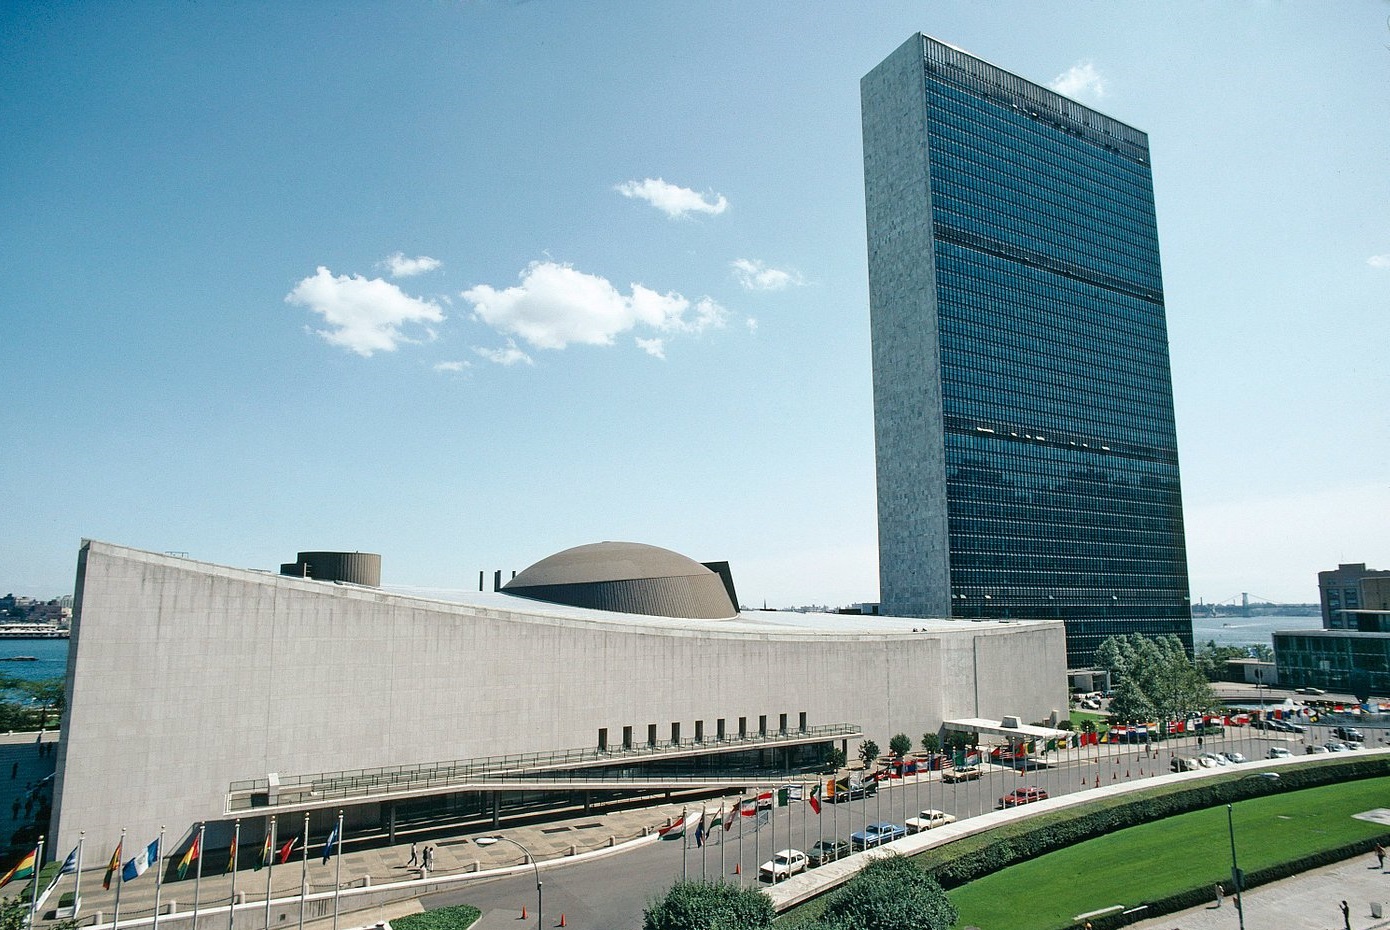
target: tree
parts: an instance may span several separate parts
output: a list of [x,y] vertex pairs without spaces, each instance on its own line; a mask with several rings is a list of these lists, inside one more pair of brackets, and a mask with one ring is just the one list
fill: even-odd
[[863,741],[859,748],[859,757],[866,769],[871,768],[880,755],[880,750],[878,744],[874,741],[869,739]]
[[940,751],[941,747],[941,742],[937,733],[932,732],[930,733],[924,733],[921,739],[921,746],[923,750],[929,753],[936,753]]
[[912,748],[912,740],[904,733],[900,733],[895,735],[890,739],[889,748],[891,755],[898,759],[902,759]]
[[1130,721],[1154,719],[1171,720],[1209,711],[1216,703],[1209,684],[1188,655],[1180,640],[1172,635],[1151,639],[1140,634],[1107,638],[1096,650],[1096,662],[1110,672],[1115,686],[1110,708],[1112,719]]
[[65,694],[65,680],[61,678],[51,678],[20,682],[18,687],[29,695],[33,702],[40,704],[42,709],[39,724],[40,728],[46,727],[50,712],[56,709],[60,716],[64,706]]
[[845,752],[837,747],[831,747],[825,752],[824,763],[828,768],[836,770],[844,768],[847,760]]
[[664,896],[651,902],[643,912],[643,930],[767,930],[772,927],[775,914],[771,899],[756,888],[743,889],[733,884],[690,881],[679,881],[670,888]]
[[909,860],[897,855],[888,855],[868,863],[858,875],[829,896],[821,919],[810,926],[816,930],[899,930],[906,927],[915,930],[950,930],[959,914],[938,883]]

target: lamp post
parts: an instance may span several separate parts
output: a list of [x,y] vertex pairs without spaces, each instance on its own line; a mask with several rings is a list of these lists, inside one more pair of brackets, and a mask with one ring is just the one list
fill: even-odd
[[[1227,806],[1228,818],[1228,830],[1230,841],[1232,861],[1231,875],[1235,891],[1236,908],[1238,916],[1239,930],[1245,930],[1243,914],[1243,902],[1242,897],[1243,875],[1238,868],[1233,823],[1233,805],[1229,802]],[[1271,782],[1278,781],[1280,777],[1277,772],[1263,772],[1242,777],[1240,781],[1259,779]]]
[[535,858],[526,847],[519,842],[503,836],[477,837],[474,842],[478,845],[484,847],[490,846],[498,842],[506,842],[518,847],[524,854],[528,862],[532,865],[536,883],[537,899],[537,930],[543,930],[543,910],[542,883],[539,877],[538,865]]

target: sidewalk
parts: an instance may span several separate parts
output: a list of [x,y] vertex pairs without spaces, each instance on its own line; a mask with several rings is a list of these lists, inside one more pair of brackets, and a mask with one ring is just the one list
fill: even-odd
[[[1345,899],[1349,904],[1351,930],[1379,930],[1390,926],[1390,874],[1379,869],[1370,853],[1244,892],[1245,924],[1252,928],[1278,928],[1282,930],[1342,930],[1344,925],[1338,903]],[[1133,924],[1134,930],[1235,930],[1239,925],[1233,897],[1228,896],[1220,908],[1212,904]],[[1379,907],[1383,916],[1377,917],[1372,914],[1372,902]]]

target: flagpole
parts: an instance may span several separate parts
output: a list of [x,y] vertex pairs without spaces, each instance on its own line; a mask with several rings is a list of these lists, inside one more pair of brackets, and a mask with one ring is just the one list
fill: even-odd
[[699,843],[701,851],[701,876],[702,882],[707,881],[707,850],[708,834],[705,832],[706,810],[702,805],[701,818],[699,828],[697,832],[697,840]]
[[[755,825],[755,853],[753,866],[756,870],[760,865],[757,861],[760,857],[760,835],[758,809],[758,802],[761,795],[761,789],[755,789],[754,810],[754,814],[753,818]],[[755,881],[758,881],[758,875],[755,871]]]
[[236,902],[236,886],[237,858],[239,851],[240,817],[234,821],[234,835],[229,866],[231,874],[231,887],[229,903],[229,919],[228,930],[233,930],[234,924],[234,910]]
[[127,831],[123,827],[115,856],[116,862],[115,872],[117,884],[117,888],[114,905],[112,930],[116,930],[119,919],[121,892],[123,881],[123,865],[120,861],[123,851],[123,841]]
[[271,815],[269,819],[269,839],[268,846],[264,847],[269,853],[266,864],[267,868],[267,888],[265,900],[265,930],[271,930],[271,907],[273,868],[275,856],[276,830],[276,815]]
[[721,883],[726,882],[724,850],[723,849],[724,841],[723,837],[727,832],[727,828],[724,821],[725,801],[721,797],[721,803],[719,823],[720,831],[720,855],[719,870]]
[[299,930],[303,930],[305,917],[305,898],[307,894],[307,870],[309,838],[309,826],[310,814],[306,811],[304,815],[304,820],[302,854],[302,866],[299,913]]
[[77,858],[75,876],[74,901],[74,914],[76,914],[80,904],[80,882],[85,834],[85,830],[79,833],[79,840],[77,850]]
[[157,930],[159,919],[159,915],[163,868],[162,863],[162,850],[165,831],[165,826],[161,825],[159,837],[156,842],[156,856],[153,864],[156,868],[156,883],[154,909],[154,913],[152,925],[152,930]]
[[197,930],[197,920],[200,904],[200,890],[203,854],[203,844],[205,833],[205,822],[200,824],[196,841],[197,847],[195,882],[195,892],[190,930]]
[[737,859],[740,881],[740,888],[742,888],[744,882],[743,875],[741,871],[742,853],[742,843],[743,823],[742,804],[744,799],[740,796],[736,814],[739,821],[738,852]]
[[31,880],[32,884],[32,894],[29,918],[29,927],[33,928],[37,909],[39,889],[39,875],[43,859],[44,835],[40,834],[37,842]]
[[336,840],[335,885],[333,930],[338,930],[339,908],[339,894],[340,890],[342,837],[344,815],[340,808],[338,815],[337,829],[335,833]]
[[688,830],[688,811],[683,808],[681,815],[681,830],[682,850],[682,881],[687,881],[687,868],[688,846],[689,839]]

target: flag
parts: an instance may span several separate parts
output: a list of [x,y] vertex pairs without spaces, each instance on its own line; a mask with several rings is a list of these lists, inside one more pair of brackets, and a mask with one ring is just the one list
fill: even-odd
[[289,859],[293,851],[295,846],[299,840],[298,835],[290,838],[281,848],[279,852],[278,860],[280,864],[285,864]]
[[771,807],[773,800],[773,792],[769,790],[761,792],[757,795],[756,802],[758,807]]
[[746,817],[751,817],[756,815],[757,811],[757,799],[754,798],[740,800],[739,815]]
[[322,861],[325,865],[330,860],[333,850],[338,838],[338,828],[336,824],[323,848]]
[[151,864],[157,864],[159,855],[159,840],[157,839],[144,848],[133,858],[125,863],[122,872],[122,882],[129,882],[143,874]]
[[706,815],[704,810],[702,810],[699,821],[696,828],[695,837],[697,848],[703,848],[706,831]]
[[21,860],[0,879],[0,887],[4,886],[14,879],[22,879],[31,877],[34,873],[37,849],[31,849]]
[[804,794],[804,786],[800,784],[793,784],[785,787],[785,789],[788,793],[788,800],[802,802]]
[[194,859],[198,858],[200,854],[200,836],[196,834],[192,844],[181,860],[178,867],[177,874],[180,880],[184,879],[188,868]]
[[776,803],[778,807],[784,807],[789,804],[790,796],[790,789],[785,786],[778,789],[776,793]]
[[109,890],[112,878],[119,866],[122,855],[122,843],[119,841],[111,857],[103,881],[103,890]]
[[271,834],[267,832],[264,841],[259,861],[254,867],[254,871],[258,871],[262,868],[271,863],[272,849],[272,839]]
[[673,820],[668,826],[662,828],[657,832],[661,840],[678,839],[684,838],[687,815],[687,811],[683,811],[679,818]]
[[78,848],[74,847],[65,860],[61,868],[52,878],[49,884],[40,896],[41,901],[46,899],[59,882],[64,875],[72,873],[76,871],[76,867]]
[[237,834],[234,832],[228,855],[228,862],[225,874],[230,873],[235,870],[237,863]]
[[817,783],[808,798],[808,801],[813,812],[818,815],[821,813],[821,803],[820,799],[821,793],[821,785]]
[[731,830],[734,823],[738,818],[738,807],[736,804],[736,809],[725,819],[723,825],[725,832],[727,832]]
[[721,807],[714,815],[709,826],[709,832],[712,833],[718,828],[724,825],[724,806],[721,802]]

